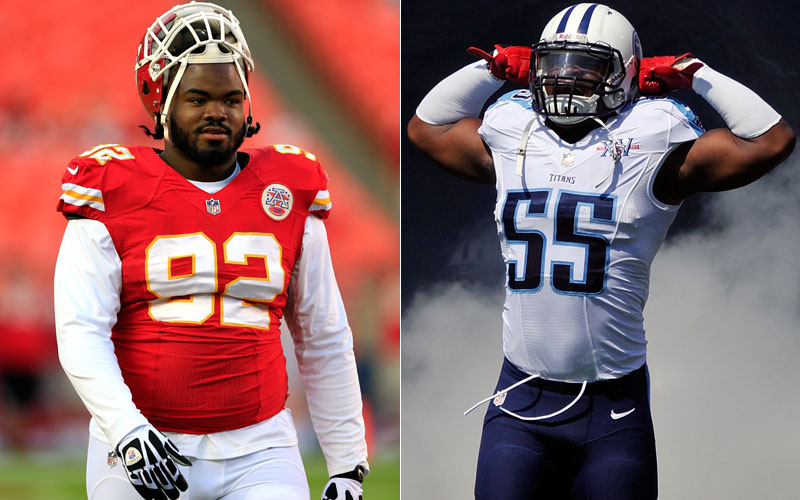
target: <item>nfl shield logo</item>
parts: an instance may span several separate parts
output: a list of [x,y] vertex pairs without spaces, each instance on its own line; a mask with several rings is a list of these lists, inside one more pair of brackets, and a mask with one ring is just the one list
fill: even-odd
[[505,402],[506,396],[507,393],[503,393],[495,397],[493,402],[495,406],[500,406]]
[[293,196],[290,190],[285,186],[278,184],[271,184],[265,188],[262,194],[262,207],[268,215],[275,220],[283,220],[288,216],[291,210],[293,202]]
[[110,468],[116,466],[117,462],[117,454],[113,451],[109,452],[108,451],[107,464]]
[[213,199],[206,200],[206,205],[208,213],[212,215],[216,215],[220,213],[221,209],[219,200],[217,200]]

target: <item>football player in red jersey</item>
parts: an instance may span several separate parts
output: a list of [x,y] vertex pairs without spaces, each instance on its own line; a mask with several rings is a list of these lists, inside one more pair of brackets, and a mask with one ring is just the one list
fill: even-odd
[[87,465],[88,499],[308,499],[310,495],[291,415],[286,406],[287,376],[278,327],[284,314],[291,331],[313,423],[331,478],[321,494],[323,499],[362,499],[361,481],[369,471],[361,402],[350,330],[332,269],[323,219],[330,209],[326,175],[313,154],[291,145],[239,151],[244,138],[259,130],[252,126],[248,77],[254,63],[234,14],[211,3],[193,3],[177,6],[158,18],[145,35],[137,55],[137,83],[143,103],[155,120],[154,138],[165,138],[164,149],[106,144],[89,149],[71,161],[64,175],[58,209],[68,220],[55,271],[55,306],[60,362],[92,416]]

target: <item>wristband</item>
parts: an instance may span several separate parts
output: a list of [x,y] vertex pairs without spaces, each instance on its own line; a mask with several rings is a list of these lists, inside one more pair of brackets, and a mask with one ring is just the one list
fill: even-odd
[[368,475],[369,471],[362,465],[358,465],[354,470],[345,473],[337,474],[331,477],[331,479],[336,478],[342,478],[355,480],[362,484],[364,478]]
[[470,64],[447,77],[435,86],[425,97],[416,110],[416,115],[423,121],[432,125],[442,125],[450,123],[454,123],[463,118],[472,117],[478,117],[487,99],[505,83],[494,78],[488,70],[486,62],[481,60]]
[[781,117],[776,111],[753,91],[730,78],[704,65],[695,72],[693,78],[692,89],[706,100],[720,115],[732,133],[737,136],[746,139],[750,139],[761,135],[778,123]]

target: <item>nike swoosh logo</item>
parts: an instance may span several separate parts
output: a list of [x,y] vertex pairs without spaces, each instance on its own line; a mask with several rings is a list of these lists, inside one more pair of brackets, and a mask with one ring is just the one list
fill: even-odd
[[74,175],[78,172],[78,168],[77,165],[74,169],[69,167],[67,167],[67,170],[73,175]]
[[610,415],[613,420],[617,420],[625,417],[629,415],[634,412],[636,408],[634,408],[630,410],[625,412],[619,413],[617,413],[613,410],[611,410],[611,414]]

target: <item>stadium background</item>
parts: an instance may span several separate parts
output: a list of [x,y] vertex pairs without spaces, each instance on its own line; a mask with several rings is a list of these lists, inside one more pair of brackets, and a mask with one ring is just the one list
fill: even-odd
[[[0,46],[5,47],[0,85],[0,165],[5,213],[0,222],[0,500],[84,498],[83,479],[88,416],[58,365],[52,315],[52,273],[65,221],[55,210],[62,173],[69,159],[94,145],[107,143],[160,145],[144,135],[137,125],[152,124],[139,101],[134,82],[135,51],[147,26],[177,2],[172,0],[39,2],[0,1]],[[218,4],[233,10],[241,22],[257,65],[251,81],[254,119],[263,125],[259,134],[245,142],[245,148],[287,142],[315,153],[329,173],[334,212],[327,224],[335,269],[355,336],[373,471],[366,490],[381,499],[399,498],[399,131],[399,2],[391,0],[316,0],[308,3],[289,0],[217,0]],[[318,495],[327,477],[308,419],[297,369],[291,366],[290,404],[296,416],[314,497]],[[295,363],[289,346],[288,363]]]
[[[785,164],[752,186],[732,192],[693,197],[684,204],[669,237],[653,264],[650,297],[645,313],[648,336],[652,403],[658,446],[661,499],[727,498],[797,498],[796,464],[800,462],[800,432],[795,422],[800,405],[794,386],[800,378],[800,337],[797,326],[800,315],[800,268],[797,211],[800,206],[800,160],[796,151]],[[402,136],[402,290],[403,498],[471,498],[484,407],[464,418],[462,411],[492,393],[501,363],[501,319],[504,273],[493,217],[494,187],[469,184],[443,173]],[[797,96],[800,7],[795,3],[744,0],[697,2],[686,0],[655,2],[608,0],[607,4],[622,12],[638,30],[646,57],[692,51],[716,69],[757,91],[800,132],[800,101]],[[494,44],[525,45],[537,41],[546,21],[574,1],[560,1],[402,0],[402,117],[405,126],[423,96],[441,79],[475,59],[464,52],[471,44],[490,51]],[[712,109],[689,90],[676,95],[689,104],[709,129],[724,125]]]

